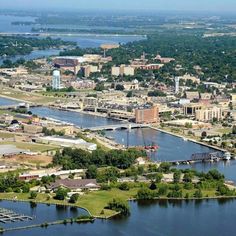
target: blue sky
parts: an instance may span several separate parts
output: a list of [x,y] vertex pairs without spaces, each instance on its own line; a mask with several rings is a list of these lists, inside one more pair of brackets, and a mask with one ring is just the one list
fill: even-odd
[[150,10],[178,10],[211,11],[227,11],[236,12],[236,0],[0,0],[0,8],[11,8],[18,9],[16,8],[39,9],[54,9],[92,9],[112,9],[143,10],[141,9]]

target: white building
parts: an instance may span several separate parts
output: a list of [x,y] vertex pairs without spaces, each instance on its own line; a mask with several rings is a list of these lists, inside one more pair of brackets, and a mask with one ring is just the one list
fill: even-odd
[[112,75],[115,76],[119,76],[120,74],[120,67],[117,67],[113,66],[112,69]]
[[61,88],[60,73],[60,71],[56,70],[53,71],[52,85],[52,89],[53,89],[57,90]]
[[179,92],[179,79],[180,81],[179,77],[175,77],[175,93],[178,94]]

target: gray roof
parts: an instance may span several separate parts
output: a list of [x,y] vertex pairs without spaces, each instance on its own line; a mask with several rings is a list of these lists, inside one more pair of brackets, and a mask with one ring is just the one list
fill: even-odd
[[12,145],[0,145],[0,156],[9,155],[19,154],[24,152],[28,150],[26,150],[17,148],[16,146]]
[[97,183],[96,179],[59,179],[61,180],[56,180],[56,182],[51,184],[48,188],[55,189],[59,187],[64,187],[70,189],[79,189],[77,188],[85,189],[96,188],[100,187]]

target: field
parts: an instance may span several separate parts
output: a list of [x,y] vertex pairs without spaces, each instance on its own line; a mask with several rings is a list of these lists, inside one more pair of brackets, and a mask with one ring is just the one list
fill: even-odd
[[18,91],[8,88],[6,89],[8,90],[2,89],[0,87],[0,97],[1,95],[4,97],[9,98],[16,99],[20,101],[30,102],[34,103],[45,104],[49,103],[54,102],[58,99],[56,98],[43,96],[40,94],[25,92],[17,90]]
[[[101,217],[109,217],[115,214],[116,214],[116,212],[111,210],[105,209],[103,208],[106,207],[108,202],[112,200],[114,198],[119,198],[123,200],[127,200],[134,197],[137,193],[137,189],[132,189],[129,191],[122,191],[118,189],[113,189],[110,191],[102,191],[90,192],[80,197],[78,201],[74,206],[81,207],[86,209],[92,214],[90,215]],[[29,196],[31,196],[27,193],[0,193],[0,199],[6,199],[13,200],[15,199],[25,201],[30,201]],[[37,198],[34,200],[37,202],[45,203],[49,204],[53,204],[72,205],[65,201],[61,201],[55,200],[51,197],[52,198],[48,200],[48,194],[38,194]],[[102,210],[104,210],[104,214],[101,214]]]
[[0,142],[0,145],[13,145],[20,149],[31,150],[29,151],[36,152],[45,152],[55,150],[59,149],[58,148],[58,146],[47,145],[41,144],[32,143],[20,142],[7,142],[3,141],[5,142]]
[[14,134],[7,132],[0,132],[0,138],[4,139],[13,138],[14,136]]
[[22,165],[33,166],[37,167],[38,165],[42,167],[42,166],[46,166],[51,163],[53,158],[51,156],[43,155],[35,155],[33,156],[25,155],[21,154],[23,155],[18,155],[10,157],[4,159],[5,163],[9,164],[13,163],[17,163]]
[[[100,190],[102,191],[97,191],[85,193],[84,195],[80,196],[78,202],[75,204],[69,204],[67,200],[63,201],[54,200],[52,195],[42,193],[37,195],[37,198],[33,201],[42,203],[53,204],[70,205],[84,208],[88,210],[93,217],[100,217],[105,218],[110,217],[116,214],[116,212],[111,210],[103,209],[107,206],[108,202],[116,198],[126,201],[135,198],[136,194],[137,194],[138,188],[132,188],[128,191],[122,191],[116,188],[112,189],[107,191]],[[0,199],[13,200],[15,199],[25,201],[30,201],[28,193],[0,193]],[[202,190],[203,198],[221,198],[215,195],[216,189],[210,189],[208,190]],[[193,198],[193,195],[196,189],[192,190],[183,190],[183,196],[188,192],[190,199]],[[165,196],[161,196],[162,199],[167,199]],[[50,195],[50,200],[49,198]],[[231,196],[234,197],[236,196]]]

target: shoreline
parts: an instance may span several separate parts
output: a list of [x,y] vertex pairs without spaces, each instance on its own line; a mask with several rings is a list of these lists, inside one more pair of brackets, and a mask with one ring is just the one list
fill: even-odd
[[160,128],[156,128],[151,126],[150,128],[155,130],[161,132],[174,136],[179,138],[186,139],[186,141],[192,142],[200,145],[205,146],[209,148],[210,148],[223,152],[228,152],[227,150],[222,148],[211,145],[200,141],[195,140],[191,138],[186,137],[178,134],[176,134],[172,132],[161,129]]
[[[190,138],[186,137],[182,135],[178,134],[158,128],[151,126],[150,125],[150,129],[151,129],[168,134],[179,138],[186,139],[186,141],[189,141],[206,147],[219,151],[224,152],[228,152],[227,150],[222,148],[218,147]],[[64,108],[59,108],[51,105],[43,104],[39,104],[43,107],[45,107],[61,111],[74,112],[87,115],[104,118],[105,119],[110,119],[115,121],[119,121],[116,119],[113,119],[105,116],[104,114],[101,114],[97,112],[90,112],[79,110],[70,109]],[[30,102],[19,99],[11,98],[4,95],[0,95],[0,97],[2,97],[8,99],[13,100],[30,103]],[[69,122],[64,122],[60,120],[56,120],[62,123],[68,123],[69,125]],[[71,123],[73,126],[77,127],[76,125]],[[47,119],[51,119],[50,117],[46,117]],[[121,144],[117,143],[119,145],[123,145]],[[126,122],[128,125],[129,122]],[[123,123],[125,123],[124,120]],[[80,128],[79,126],[78,128]],[[120,121],[121,122],[123,121]],[[88,128],[89,130],[89,127]]]

